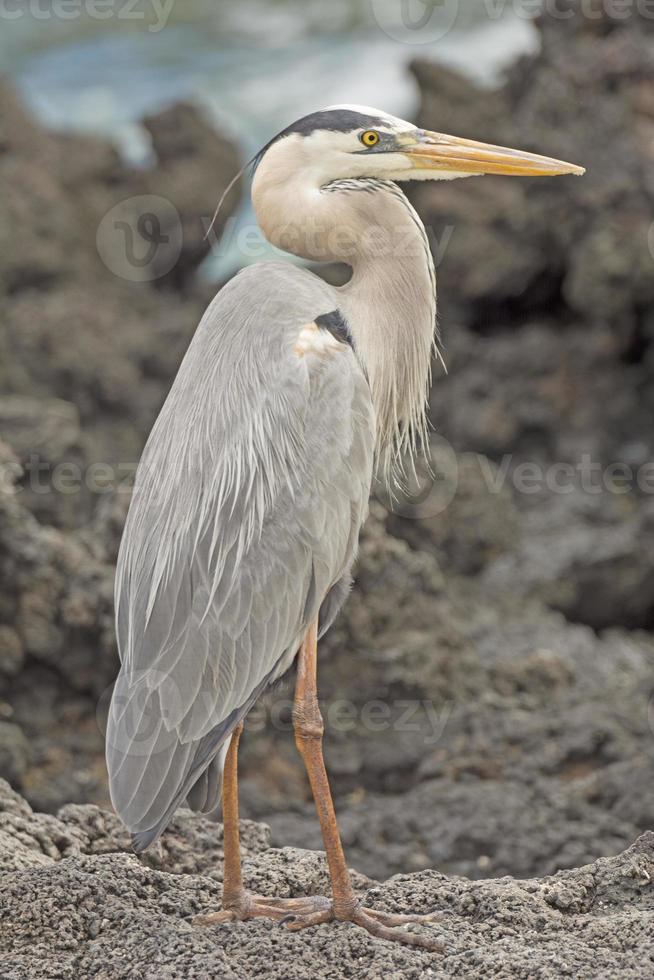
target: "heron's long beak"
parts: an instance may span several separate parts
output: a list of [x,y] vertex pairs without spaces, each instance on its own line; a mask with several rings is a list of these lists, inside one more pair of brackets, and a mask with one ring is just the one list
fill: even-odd
[[563,161],[513,149],[427,131],[419,131],[408,138],[401,150],[410,160],[413,167],[418,169],[473,174],[496,174],[522,176],[550,176],[566,174],[583,175],[585,168]]

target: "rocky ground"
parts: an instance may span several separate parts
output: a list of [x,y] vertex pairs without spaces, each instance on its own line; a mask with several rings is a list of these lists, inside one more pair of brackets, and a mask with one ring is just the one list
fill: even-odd
[[[441,912],[438,922],[407,928],[433,932],[446,948],[442,955],[380,941],[348,924],[329,923],[297,934],[267,920],[202,928],[192,925],[192,916],[215,909],[220,899],[221,827],[194,816],[178,816],[160,849],[142,861],[125,852],[126,836],[114,816],[93,806],[68,805],[55,816],[33,813],[27,803],[4,784],[0,786],[0,936],[0,966],[4,980],[76,980],[80,977],[156,979],[223,977],[228,980],[258,976],[304,980],[309,974],[329,978],[400,978],[496,976],[506,978],[638,978],[650,976],[654,965],[654,835],[648,832],[617,857],[597,859],[587,866],[539,879],[502,878],[476,882],[431,870],[397,877],[381,885],[356,873],[354,883],[365,904],[391,911]],[[327,878],[323,855],[312,851],[271,847],[266,827],[246,821],[243,828],[245,885],[260,893],[285,897],[325,893]]]
[[[382,902],[454,909],[442,926],[449,952],[442,962],[387,948],[342,926],[311,933],[312,971],[331,976],[581,976],[651,976],[651,896],[641,871],[651,874],[654,801],[654,453],[652,425],[654,366],[653,35],[647,18],[576,17],[541,21],[542,51],[514,66],[499,91],[478,90],[462,77],[425,61],[413,64],[422,94],[420,121],[430,128],[533,149],[588,165],[584,180],[518,181],[493,178],[418,187],[412,198],[431,232],[439,264],[440,316],[450,372],[432,387],[435,478],[392,512],[378,493],[362,541],[356,588],[321,652],[321,691],[327,727],[326,752],[350,863],[378,880],[407,871],[374,896]],[[6,794],[0,806],[0,854],[11,864],[1,886],[15,898],[1,905],[2,976],[250,976],[263,958],[285,977],[291,961],[304,970],[305,940],[260,923],[199,937],[183,918],[217,900],[221,825],[186,819],[144,865],[122,852],[125,842],[112,818],[80,804],[107,804],[101,728],[116,661],[112,619],[113,565],[128,500],[129,474],[211,290],[196,274],[209,246],[202,238],[216,202],[238,164],[238,152],[191,106],[177,106],[145,121],[157,159],[150,169],[133,170],[101,141],[45,133],[2,84],[0,101],[0,772],[25,799]],[[265,848],[247,872],[277,892],[325,887],[319,858],[275,847],[320,848],[318,830],[289,729],[290,684],[273,692],[250,717],[242,746],[242,811],[271,827],[271,843],[251,824],[247,841]],[[111,228],[136,236],[143,196],[148,198],[148,233],[167,239],[146,266],[126,262]]]

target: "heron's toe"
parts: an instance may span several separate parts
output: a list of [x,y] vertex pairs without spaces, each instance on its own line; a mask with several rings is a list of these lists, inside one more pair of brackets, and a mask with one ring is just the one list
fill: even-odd
[[[204,915],[198,915],[192,921],[193,925],[208,926],[260,917],[274,919],[290,931],[297,931],[336,919],[332,899],[322,896],[312,896],[293,898],[284,898],[244,895],[239,908],[227,909]],[[444,945],[433,936],[425,932],[409,931],[409,926],[431,925],[445,918],[445,913],[437,912],[426,914],[397,914],[356,905],[346,916],[339,915],[339,921],[348,921],[364,929],[377,938],[422,948],[437,953],[444,953]]]
[[333,920],[334,916],[332,905],[330,901],[326,899],[327,905],[322,907],[318,906],[312,911],[290,914],[281,920],[283,925],[290,931],[298,931],[304,928],[327,922]]
[[443,911],[436,911],[424,914],[420,913],[400,914],[387,912],[375,909],[365,907],[361,910],[382,924],[393,927],[414,924],[431,924],[443,921],[447,916],[448,913]]
[[224,909],[216,912],[194,916],[191,920],[192,926],[205,927],[228,922],[235,921],[238,917],[235,911],[228,909]]
[[406,926],[413,924],[427,924],[437,921],[430,915],[398,915],[360,907],[352,915],[351,921],[378,938],[425,949],[435,953],[442,953],[446,950],[444,944],[429,934],[409,931]]
[[[191,920],[193,925],[203,927],[235,921],[246,921],[257,917],[268,918],[286,923],[302,923],[307,919],[318,914],[329,913],[328,917],[319,921],[325,921],[333,916],[331,912],[332,904],[330,899],[322,896],[309,896],[293,898],[268,897],[244,893],[232,907],[215,912],[196,916]],[[303,928],[302,924],[298,924],[294,928]]]

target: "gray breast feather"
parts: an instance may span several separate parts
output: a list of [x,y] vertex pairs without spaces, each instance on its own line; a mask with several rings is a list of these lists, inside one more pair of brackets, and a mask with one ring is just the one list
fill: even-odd
[[192,801],[215,801],[226,740],[235,724],[265,686],[290,665],[306,628],[329,593],[325,614],[330,619],[353,560],[360,525],[366,513],[373,461],[374,421],[368,386],[350,346],[325,355],[297,357],[292,348],[301,327],[335,308],[337,293],[308,273],[283,264],[267,263],[240,274],[218,294],[199,326],[144,451],[120,549],[115,586],[117,632],[122,665],[111,706],[107,734],[107,758],[112,799],[118,813],[144,846],[157,836],[195,784]]

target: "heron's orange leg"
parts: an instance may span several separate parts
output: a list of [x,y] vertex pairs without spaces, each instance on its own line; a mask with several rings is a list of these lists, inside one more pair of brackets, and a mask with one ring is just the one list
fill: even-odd
[[359,904],[353,889],[340,837],[322,749],[324,726],[317,697],[317,624],[313,623],[307,633],[299,654],[293,720],[296,745],[304,763],[310,783],[323,838],[332,886],[334,914],[337,918],[348,919]]
[[[321,828],[332,886],[332,918],[353,922],[378,937],[441,952],[445,949],[441,943],[427,936],[406,932],[398,927],[411,923],[432,923],[440,918],[439,914],[425,915],[397,915],[363,907],[354,891],[341,840],[322,750],[324,727],[317,696],[317,623],[313,623],[306,635],[299,654],[293,719],[296,743],[308,775]],[[324,921],[324,911],[314,913],[300,911],[286,918],[285,923],[289,929],[299,929]]]
[[223,910],[231,910],[239,909],[245,898],[245,891],[243,887],[240,848],[238,789],[238,749],[244,723],[240,722],[233,733],[228,750],[224,769],[222,790],[223,812],[224,865],[223,876]]

